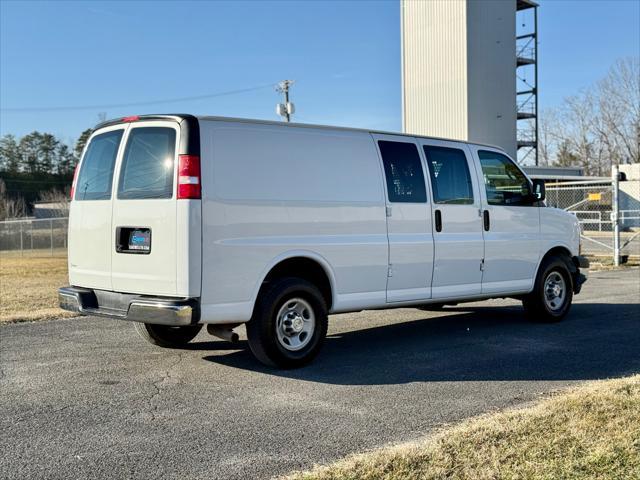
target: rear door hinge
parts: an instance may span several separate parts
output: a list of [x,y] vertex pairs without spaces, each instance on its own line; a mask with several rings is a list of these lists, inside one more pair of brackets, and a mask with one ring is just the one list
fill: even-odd
[[390,206],[386,206],[386,217],[391,217],[392,215],[392,207]]
[[485,269],[485,260],[483,259],[481,259],[480,266],[480,271],[484,271]]
[[388,277],[393,277],[393,268],[392,264],[389,264],[388,267]]

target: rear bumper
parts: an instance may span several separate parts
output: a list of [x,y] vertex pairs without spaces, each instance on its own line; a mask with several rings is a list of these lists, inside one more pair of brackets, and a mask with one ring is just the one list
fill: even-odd
[[198,323],[200,316],[199,303],[197,299],[177,299],[118,293],[70,286],[58,289],[59,304],[62,309],[89,315],[93,315],[152,324],[175,326],[184,326]]

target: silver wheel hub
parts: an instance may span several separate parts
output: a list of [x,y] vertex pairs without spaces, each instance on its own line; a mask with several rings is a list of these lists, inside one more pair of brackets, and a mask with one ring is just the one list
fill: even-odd
[[297,297],[285,302],[278,311],[276,321],[276,336],[281,346],[287,350],[292,351],[296,351],[302,349],[311,341],[315,328],[315,316],[311,305],[304,299]]
[[547,307],[552,311],[560,310],[564,305],[566,294],[566,283],[562,275],[558,271],[553,271],[546,277],[544,285],[544,300]]
[[304,320],[302,316],[297,312],[294,311],[285,313],[283,321],[284,330],[286,334],[290,336],[302,332],[304,325]]

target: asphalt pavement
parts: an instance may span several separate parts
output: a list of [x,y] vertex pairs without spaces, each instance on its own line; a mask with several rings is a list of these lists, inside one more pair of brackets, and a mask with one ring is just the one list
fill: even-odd
[[569,317],[563,323],[548,325],[527,322],[518,301],[500,300],[449,307],[443,313],[403,309],[332,316],[324,349],[314,364],[291,372],[265,368],[251,357],[245,341],[235,346],[201,333],[188,350],[164,350],[144,343],[127,322],[90,317],[0,326],[0,479],[56,478],[237,479],[267,478],[340,458],[350,453],[423,437],[441,426],[478,414],[531,401],[549,392],[582,381],[640,373],[640,269],[618,271],[592,272],[582,294],[577,296]]

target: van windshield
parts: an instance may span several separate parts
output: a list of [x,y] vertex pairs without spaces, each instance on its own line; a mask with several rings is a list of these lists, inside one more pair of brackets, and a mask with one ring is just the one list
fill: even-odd
[[159,127],[146,127],[142,128],[134,128],[130,132],[122,163],[118,189],[118,199],[154,199],[171,198],[173,193],[174,165],[176,132],[173,128]]
[[112,183],[114,166],[119,145],[124,131],[121,129],[97,135],[91,139],[83,159],[75,189],[75,200],[107,200],[111,198]]

